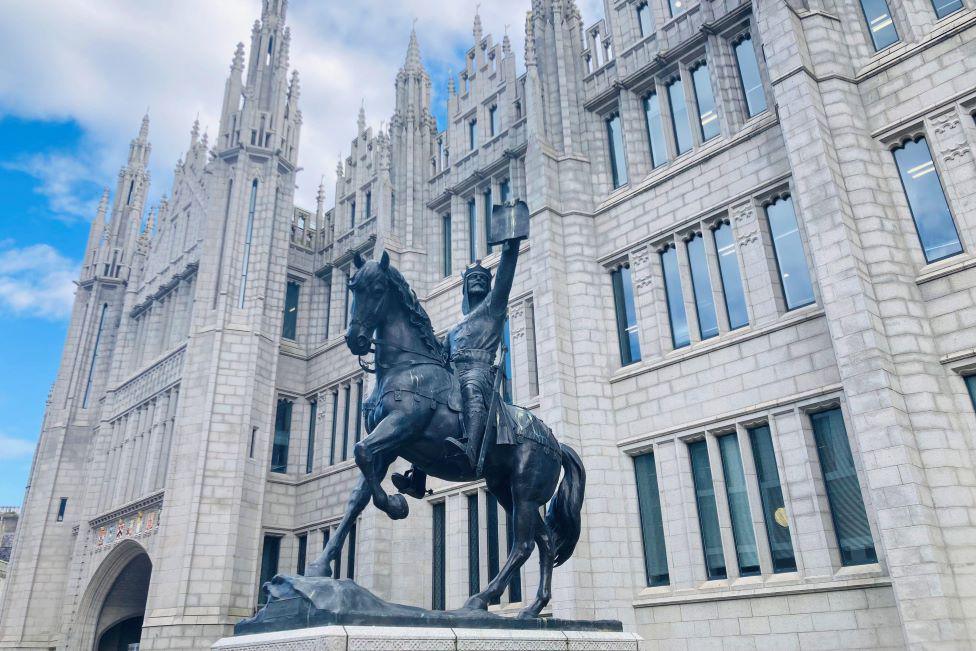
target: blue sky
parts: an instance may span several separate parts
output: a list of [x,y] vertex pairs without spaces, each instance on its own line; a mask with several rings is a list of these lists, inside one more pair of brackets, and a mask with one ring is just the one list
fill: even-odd
[[[102,187],[112,185],[147,106],[150,114],[152,203],[169,190],[174,164],[186,146],[194,117],[214,133],[229,63],[238,40],[248,44],[251,24],[260,14],[260,0],[72,0],[35,0],[5,5],[0,30],[0,84],[0,308],[0,505],[20,505],[49,390],[60,362],[77,271]],[[364,102],[371,127],[388,121],[392,111],[395,74],[403,60],[411,26],[415,22],[424,62],[432,77],[434,113],[443,129],[448,77],[462,69],[464,54],[471,45],[475,0],[328,1],[290,0],[288,22],[292,30],[291,61],[301,74],[303,123],[297,201],[311,208],[320,178],[324,178],[331,203],[336,162],[354,136],[357,110]],[[522,69],[524,19],[531,0],[496,0],[480,8],[484,32],[500,42],[507,28]],[[603,12],[603,0],[579,0],[585,24],[592,24]]]

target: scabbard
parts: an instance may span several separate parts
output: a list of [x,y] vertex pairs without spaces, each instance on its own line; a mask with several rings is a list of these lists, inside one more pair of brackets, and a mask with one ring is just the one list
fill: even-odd
[[490,446],[494,445],[497,434],[496,412],[500,401],[499,394],[505,359],[507,352],[504,345],[500,344],[502,354],[500,358],[500,362],[495,372],[495,377],[489,403],[489,409],[486,421],[486,427],[488,428],[482,441],[476,471],[478,477],[483,476],[483,470],[487,452]]

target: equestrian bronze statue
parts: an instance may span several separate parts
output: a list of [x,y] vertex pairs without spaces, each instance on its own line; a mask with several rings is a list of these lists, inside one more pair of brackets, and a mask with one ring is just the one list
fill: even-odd
[[[354,446],[355,461],[363,476],[352,493],[344,517],[320,556],[307,567],[306,576],[329,576],[350,528],[370,501],[394,520],[408,515],[408,505],[403,493],[388,494],[381,485],[392,463],[400,457],[413,464],[410,472],[395,478],[404,493],[422,498],[426,475],[457,482],[484,479],[488,489],[508,513],[513,524],[513,542],[507,561],[483,591],[470,597],[463,608],[486,610],[502,593],[536,546],[539,550],[540,582],[535,600],[520,612],[522,618],[536,618],[550,600],[552,570],[570,557],[579,539],[586,472],[576,452],[557,441],[549,428],[531,412],[502,402],[498,396],[497,369],[494,364],[501,339],[521,240],[528,236],[528,211],[522,201],[494,207],[490,225],[492,244],[503,245],[494,287],[490,272],[478,264],[464,274],[464,319],[449,332],[443,343],[435,335],[429,317],[404,278],[391,264],[386,252],[377,260],[364,261],[357,253],[353,261],[357,271],[348,283],[354,300],[345,342],[352,353],[361,357],[373,351],[376,377],[375,390],[363,406],[367,436]],[[539,509],[549,503],[545,518]]]

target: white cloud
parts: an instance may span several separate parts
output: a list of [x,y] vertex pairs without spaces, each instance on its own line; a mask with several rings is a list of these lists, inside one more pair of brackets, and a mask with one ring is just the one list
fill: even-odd
[[34,453],[36,446],[36,442],[30,440],[12,437],[0,431],[0,461],[4,461],[24,459],[30,458]]
[[[0,29],[0,57],[9,64],[0,67],[0,113],[35,119],[75,119],[85,131],[87,152],[79,162],[100,185],[111,184],[147,106],[151,114],[153,197],[168,191],[173,165],[188,143],[189,128],[195,116],[216,132],[224,83],[236,42],[249,42],[250,25],[261,13],[259,0],[164,0],[133,2],[129,0],[34,0],[5,4]],[[291,63],[302,73],[302,108],[304,115],[298,199],[309,205],[321,174],[332,180],[338,153],[346,151],[354,133],[357,108],[365,98],[370,125],[388,120],[392,110],[395,74],[404,57],[411,21],[415,19],[426,66],[436,79],[463,66],[454,54],[469,45],[476,0],[400,0],[369,0],[341,1],[290,0],[288,22],[292,29]],[[496,0],[481,7],[484,30],[500,41],[507,24],[516,54],[521,60],[525,14],[531,0]],[[65,177],[50,173],[40,176],[54,208],[65,215],[94,211],[91,206],[73,204],[61,190]],[[603,0],[582,0],[581,7],[587,25],[603,12]],[[433,95],[443,97],[444,89],[436,88]],[[72,165],[59,161],[67,173]]]
[[74,296],[74,280],[77,276],[77,264],[62,255],[51,246],[44,244],[38,244],[17,248],[5,241],[0,243],[0,310],[10,312],[19,316],[30,316],[53,319],[66,318],[70,313]]
[[40,182],[35,192],[44,196],[54,218],[62,221],[69,222],[81,219],[90,220],[93,216],[98,202],[91,199],[92,194],[90,186],[99,180],[97,173],[93,173],[92,165],[78,157],[55,153],[30,155],[14,161],[5,161],[0,164],[0,168],[27,173],[35,178]]

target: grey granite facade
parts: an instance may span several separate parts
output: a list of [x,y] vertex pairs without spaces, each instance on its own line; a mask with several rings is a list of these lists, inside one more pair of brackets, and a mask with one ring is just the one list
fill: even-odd
[[[0,612],[0,648],[89,649],[114,625],[143,615],[141,649],[206,649],[256,610],[262,569],[293,573],[317,554],[342,512],[357,473],[351,455],[361,424],[356,405],[371,385],[343,344],[347,276],[353,253],[389,252],[443,334],[460,314],[460,273],[472,257],[498,264],[485,242],[485,208],[507,196],[526,200],[532,220],[510,302],[511,393],[516,403],[534,410],[585,460],[589,481],[577,554],[554,574],[553,617],[619,619],[650,648],[972,648],[976,640],[976,420],[965,377],[976,370],[976,7],[973,0],[887,0],[863,9],[859,0],[606,0],[606,19],[587,27],[572,0],[531,0],[524,54],[492,39],[475,19],[472,46],[450,87],[445,131],[430,113],[431,84],[413,34],[396,83],[396,106],[385,130],[368,129],[362,113],[347,156],[339,161],[335,205],[305,212],[293,203],[302,117],[297,74],[289,74],[285,0],[265,0],[248,49],[238,46],[228,78],[219,133],[210,143],[194,129],[169,197],[146,213],[148,120],[135,138],[114,192],[105,196],[92,228],[60,371],[51,392]],[[480,485],[438,485],[402,524],[367,508],[340,569],[374,593],[422,606],[458,607],[505,553],[505,523]],[[525,590],[516,584],[493,610],[514,613]],[[534,558],[520,581],[536,585]],[[925,230],[942,216],[934,241]]]

